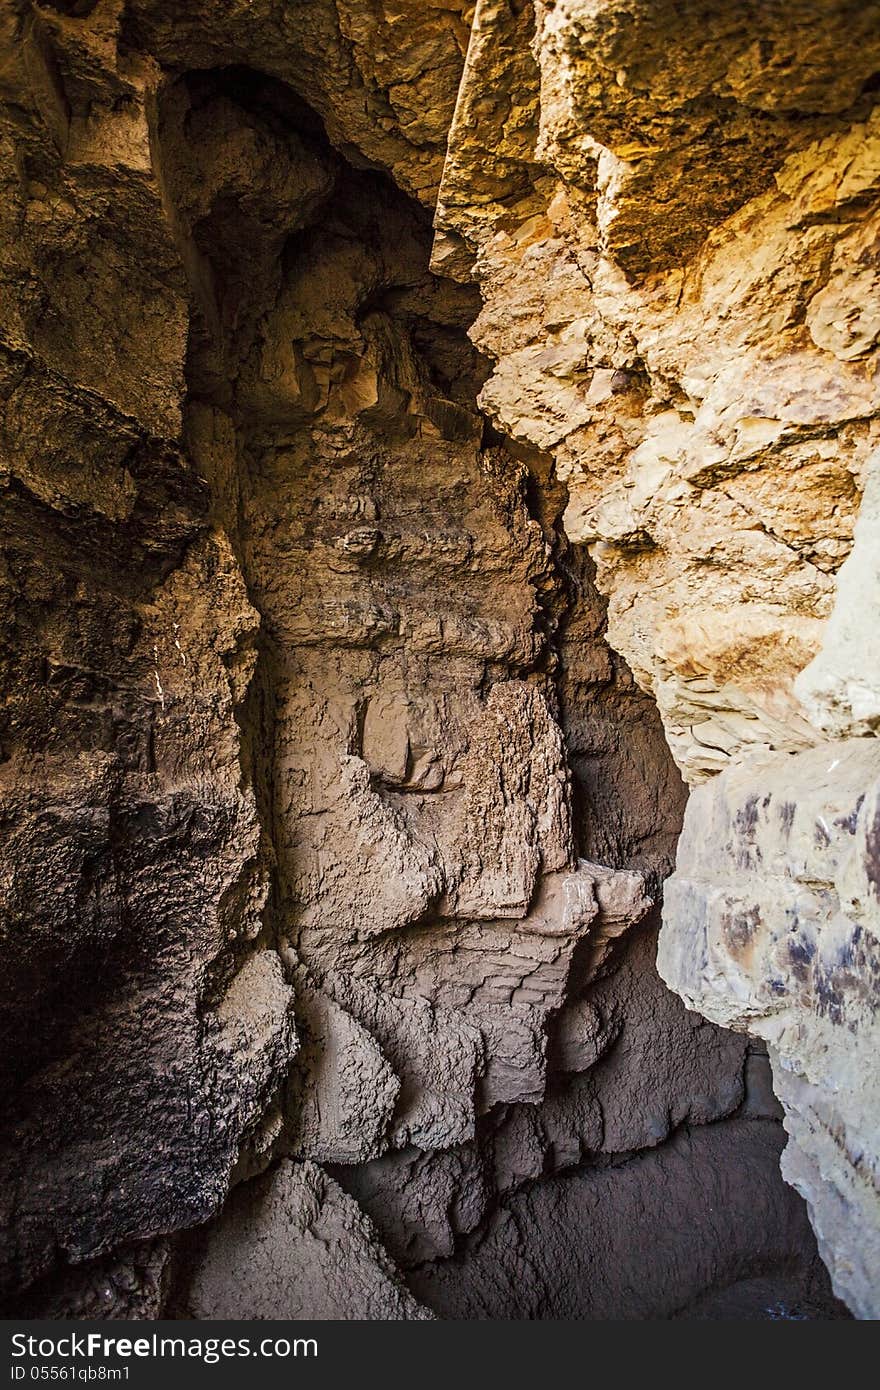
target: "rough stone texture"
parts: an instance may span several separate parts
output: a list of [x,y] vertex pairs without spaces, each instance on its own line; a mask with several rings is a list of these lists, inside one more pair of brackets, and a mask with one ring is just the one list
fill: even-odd
[[[440,1163],[412,1147],[357,1166],[333,1168],[334,1175],[372,1217],[387,1247],[404,1268],[452,1256],[461,1239],[482,1228],[504,1198],[543,1177],[606,1164],[608,1157],[660,1146],[683,1126],[703,1125],[737,1112],[745,1100],[746,1041],[733,1034],[719,1031],[688,1011],[663,985],[655,970],[656,922],[635,930],[619,968],[571,993],[550,1034],[551,1078],[540,1101],[498,1106],[478,1124],[475,1141],[449,1149]],[[624,1201],[615,1210],[625,1226],[635,1221],[635,1211]],[[773,1217],[779,1220],[786,1198]]]
[[[676,1316],[715,1306],[729,1284],[810,1280],[818,1309],[834,1313],[798,1199],[778,1178],[779,1118],[759,1097],[762,1059],[746,1041],[688,1014],[655,974],[656,904],[672,860],[685,794],[675,764],[697,779],[743,747],[804,748],[818,737],[796,710],[790,679],[816,651],[850,539],[872,427],[871,225],[873,31],[850,6],[817,6],[805,77],[792,79],[791,21],[707,9],[705,29],[682,43],[680,6],[478,4],[467,57],[470,5],[320,0],[169,6],[163,0],[15,1],[3,11],[2,164],[4,631],[2,1019],[11,1108],[1,1133],[4,1295],[34,1315],[423,1317],[390,1261],[441,1316]],[[649,1228],[654,1250],[674,1213],[687,1230],[634,1298],[620,1280]],[[849,21],[854,61],[841,70],[839,32]],[[743,467],[720,466],[741,431]],[[573,1303],[562,1279],[597,1291]],[[498,1274],[476,1295],[486,1258]]]
[[[761,862],[750,851],[747,803],[786,797],[796,824],[854,816],[872,804],[878,702],[875,610],[877,603],[878,290],[875,261],[880,218],[880,127],[875,104],[880,8],[831,0],[803,0],[793,5],[703,5],[696,24],[688,7],[651,0],[565,0],[527,5],[485,0],[477,8],[440,191],[433,262],[437,270],[479,283],[483,305],[470,336],[493,363],[479,401],[511,438],[550,453],[568,490],[565,531],[590,552],[598,589],[608,600],[608,640],[656,703],[675,762],[692,786],[731,771],[696,797],[664,916],[663,973],[688,1002],[719,1022],[771,1038],[785,1009],[789,1028],[774,1057],[791,1140],[784,1168],[807,1197],[836,1288],[862,1316],[877,1312],[878,1110],[867,1058],[877,1001],[871,895],[829,926],[837,900],[833,871],[791,840],[784,818],[764,827]],[[830,1024],[800,977],[807,964],[785,956],[785,940],[837,936],[860,943],[838,984],[842,1020]],[[747,904],[749,946],[730,970],[702,952],[733,900]],[[870,848],[856,838],[852,875],[871,878]],[[848,1050],[851,1009],[861,1042]]]
[[25,1318],[116,1320],[156,1320],[164,1315],[170,1290],[170,1276],[173,1265],[169,1241],[163,1237],[156,1240],[118,1247],[113,1253],[79,1265],[62,1268],[4,1303],[4,1312],[8,1317]]
[[704,6],[697,27],[680,6],[569,1],[535,9],[487,0],[478,9],[440,196],[435,264],[465,274],[471,262],[485,304],[471,335],[494,362],[481,402],[512,436],[552,450],[570,492],[565,524],[570,538],[588,543],[609,608],[609,639],[659,705],[672,753],[689,781],[700,781],[751,744],[794,750],[816,740],[791,689],[794,677],[815,653],[833,601],[836,572],[849,550],[868,454],[877,436],[876,311],[871,249],[877,238],[878,124],[860,89],[876,68],[877,7],[828,3],[778,7]]
[[426,1320],[432,1316],[406,1292],[362,1211],[316,1164],[283,1162],[274,1172],[237,1191],[211,1233],[192,1276],[187,1297],[188,1315],[199,1319]]
[[[809,1317],[813,1280],[819,1291],[820,1316],[829,1316],[822,1292],[822,1271],[811,1268],[791,1277],[801,1260],[808,1221],[795,1194],[778,1187],[779,1140],[773,1130],[730,1122],[677,1135],[670,1143],[626,1163],[595,1171],[585,1170],[534,1185],[503,1205],[474,1249],[460,1258],[429,1265],[409,1276],[415,1293],[449,1318],[499,1319],[514,1302],[522,1317],[595,1320],[672,1319],[687,1313],[705,1288],[735,1299],[736,1317],[771,1317],[768,1296],[782,1305],[776,1316]],[[579,1234],[575,1242],[567,1234],[574,1228]]]
[[[244,1144],[251,1142],[295,1048],[290,991],[277,955],[260,936],[267,862],[249,777],[242,775],[237,717],[247,688],[258,621],[225,536],[210,525],[208,493],[179,442],[187,316],[185,278],[164,216],[143,127],[127,120],[121,86],[134,104],[138,82],[116,76],[115,48],[101,37],[106,7],[90,22],[4,10],[2,262],[4,705],[2,739],[2,1053],[6,1104],[0,1129],[1,1289],[7,1294],[49,1274],[59,1263],[85,1261],[209,1217],[222,1203]],[[55,23],[68,27],[76,73],[65,90],[49,34]],[[105,135],[84,117],[96,86],[120,105]]]
[[866,482],[851,551],[839,572],[834,609],[823,632],[821,650],[795,681],[795,690],[815,727],[831,737],[842,738],[876,736],[880,724],[880,640],[875,624],[865,619],[880,605],[880,454],[875,453],[869,461]]
[[[289,1087],[293,1153],[321,1159],[373,1158],[390,1146],[441,1149],[472,1138],[476,1114],[497,1102],[541,1098],[545,1077],[545,1025],[563,1001],[573,950],[589,933],[615,935],[649,908],[643,872],[576,863],[551,638],[566,602],[552,515],[542,522],[528,509],[529,470],[499,446],[483,449],[474,396],[483,374],[462,332],[475,308],[471,294],[429,276],[425,220],[385,182],[347,168],[312,132],[269,146],[272,121],[291,113],[291,98],[275,84],[220,74],[175,82],[160,99],[157,149],[165,187],[201,302],[190,346],[188,436],[198,467],[211,484],[264,624],[260,684],[269,755],[261,804],[278,859],[272,917],[297,987],[305,1046]],[[228,131],[245,127],[250,142],[273,149],[265,184],[251,170],[246,207],[233,195],[240,175]],[[288,231],[284,248],[274,234],[281,197]],[[236,266],[247,256],[246,298]]]
[[807,1198],[822,1253],[839,1293],[860,1316],[876,1317],[880,1262],[877,1216],[878,1171],[874,1135],[880,1098],[874,1061],[878,1044],[876,1000],[880,973],[880,866],[877,859],[880,744],[854,739],[824,745],[798,755],[735,766],[693,794],[686,815],[675,875],[666,883],[666,924],[657,963],[662,976],[692,1007],[725,1026],[746,1029],[769,1042],[776,1090],[785,1108],[789,1140],[782,1171]]

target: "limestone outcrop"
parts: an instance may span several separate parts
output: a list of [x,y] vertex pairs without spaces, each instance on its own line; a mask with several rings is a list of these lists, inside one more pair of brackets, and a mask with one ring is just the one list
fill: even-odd
[[[780,1178],[781,1114],[769,1088],[766,1041],[791,1136],[783,1168],[805,1197],[837,1290],[858,1314],[870,1313],[870,1239],[852,1245],[853,1225],[878,1230],[870,1181],[877,1109],[861,1076],[873,1029],[871,862],[877,670],[851,612],[876,575],[874,242],[880,146],[873,107],[880,42],[875,6],[804,2],[805,48],[783,9],[708,4],[699,29],[666,0],[365,4],[365,0],[169,5],[163,0],[9,0],[0,68],[4,677],[0,1022],[9,1106],[0,1128],[1,1289],[8,1308],[34,1315],[375,1318],[500,1317],[838,1316],[801,1198]],[[660,906],[681,826],[687,782],[696,783],[661,933],[662,980],[655,967]],[[631,1255],[648,1229],[659,1255],[635,1291]]]
[[[769,1039],[790,1138],[783,1168],[807,1198],[836,1289],[863,1317],[877,1314],[878,1110],[870,1060],[876,1036],[876,941],[868,825],[876,775],[877,675],[876,447],[878,438],[878,121],[875,102],[880,13],[874,4],[708,5],[696,25],[685,6],[579,0],[520,6],[487,0],[478,6],[439,198],[434,265],[479,284],[483,305],[471,335],[494,363],[480,402],[513,438],[551,451],[568,492],[565,532],[588,549],[608,608],[608,640],[657,704],[676,764],[695,790],[664,912],[660,972],[690,1005],[720,1023]],[[821,961],[842,952],[831,1006],[801,943]]]
[[785,1107],[790,1141],[783,1157],[783,1172],[807,1199],[821,1250],[839,1292],[860,1316],[873,1317],[880,1250],[876,1225],[877,1160],[873,1138],[880,1099],[873,1062],[877,1047],[878,915],[880,892],[876,854],[880,744],[850,738],[789,756],[769,754],[732,767],[693,793],[685,818],[676,871],[666,886],[666,921],[657,962],[662,976],[694,1008],[719,1023],[761,1036],[769,1045],[776,1091]]
[[823,631],[820,651],[795,680],[795,691],[816,730],[836,739],[875,737],[880,726],[880,657],[875,626],[864,619],[875,610],[880,597],[880,456],[877,452],[869,460],[860,510],[854,533],[852,549],[838,573],[834,608]]
[[[494,365],[480,399],[511,436],[551,449],[570,493],[564,522],[570,539],[588,544],[608,606],[608,639],[657,702],[676,761],[691,783],[712,775],[749,745],[797,751],[817,738],[792,690],[793,679],[816,653],[834,600],[836,573],[849,552],[870,452],[877,440],[876,313],[871,251],[876,235],[877,125],[870,82],[877,45],[858,46],[861,27],[876,35],[875,8],[849,5],[799,5],[816,50],[794,56],[791,24],[780,7],[709,6],[698,34],[678,6],[576,3],[518,10],[489,0],[479,7],[440,196],[436,266],[461,265],[464,241],[484,302],[472,336]],[[514,114],[480,100],[490,71],[501,86],[512,78],[511,47],[521,55]],[[845,82],[839,82],[841,33],[854,44]]]

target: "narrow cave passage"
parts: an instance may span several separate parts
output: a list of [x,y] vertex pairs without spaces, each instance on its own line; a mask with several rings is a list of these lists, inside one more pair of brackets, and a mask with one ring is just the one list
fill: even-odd
[[[226,1216],[190,1249],[176,1297],[186,1315],[296,1315],[296,1302],[277,1309],[248,1266],[252,1229],[302,1161],[328,1199],[318,1164],[370,1217],[399,1278],[438,1316],[508,1318],[707,1315],[828,1304],[829,1294],[800,1202],[777,1175],[781,1130],[761,1054],[684,1011],[654,971],[657,891],[672,862],[684,797],[655,709],[602,639],[603,613],[586,552],[568,545],[560,522],[566,499],[547,459],[496,436],[476,405],[486,368],[466,336],[481,303],[475,288],[429,274],[429,218],[383,175],[350,165],[330,145],[316,116],[284,85],[239,67],[192,74],[167,85],[160,108],[160,164],[194,299],[187,370],[189,444],[261,619],[256,673],[242,719],[246,765],[274,869],[265,927],[295,988],[300,1047],[258,1168],[276,1165],[234,1193]],[[295,1260],[291,1238],[275,1232],[282,1269]]]
[[646,0],[240,0],[14,0],[3,17],[0,162],[0,1299],[7,1317],[113,1319],[837,1319],[880,1312],[877,1025],[880,970],[880,659],[880,281],[880,0],[699,7]]

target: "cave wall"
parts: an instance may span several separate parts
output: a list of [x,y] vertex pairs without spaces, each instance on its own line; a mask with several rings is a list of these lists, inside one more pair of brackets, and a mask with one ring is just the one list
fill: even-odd
[[[690,1316],[736,1287],[836,1316],[801,1200],[779,1178],[782,1133],[763,1046],[686,1010],[654,968],[661,884],[674,863],[688,777],[717,794],[719,758],[798,751],[819,742],[790,682],[832,631],[836,568],[848,553],[871,436],[865,319],[848,356],[786,343],[772,390],[801,403],[774,436],[759,401],[745,411],[754,451],[731,459],[750,332],[758,349],[821,263],[825,298],[810,320],[841,336],[832,299],[870,232],[870,159],[824,199],[810,255],[788,235],[776,168],[844,144],[871,116],[862,76],[827,76],[839,13],[817,28],[805,112],[749,58],[752,30],[718,20],[723,72],[690,47],[668,72],[668,6],[646,6],[641,30],[606,5],[599,44],[591,5],[486,5],[470,6],[195,4],[178,16],[154,0],[8,5],[3,19],[4,551],[6,702],[2,747],[4,922],[3,1294],[15,1310],[115,1316],[522,1317]],[[662,939],[665,978],[703,1015],[771,1041],[777,1076],[792,1054],[755,1008],[736,1010],[690,948],[704,892],[716,899],[722,845],[708,853],[708,887],[671,892]],[[769,298],[728,282],[741,216],[762,251]],[[830,1236],[820,1228],[809,1141],[799,1172],[828,1262],[846,1237],[850,1191]],[[786,513],[765,530],[727,484],[740,476]],[[618,100],[631,42],[652,100]],[[800,1080],[827,1085],[801,1062],[780,1094],[791,1115],[807,1113]],[[802,1036],[812,1015],[811,984],[791,1004]],[[703,408],[690,352],[717,393]],[[853,45],[869,76],[872,30]],[[632,164],[638,123],[651,158]],[[695,147],[682,155],[682,103]],[[616,103],[596,99],[610,74]]]
[[875,1080],[878,893],[874,856],[878,709],[876,520],[878,220],[876,78],[880,15],[874,4],[705,5],[696,16],[678,4],[568,1],[524,6],[488,0],[478,7],[439,198],[434,265],[479,283],[484,304],[472,337],[494,362],[480,401],[513,437],[551,451],[568,490],[566,534],[588,548],[608,607],[608,640],[657,704],[676,764],[693,788],[675,875],[667,888],[659,963],[666,981],[706,1017],[768,1040],[790,1139],[783,1170],[805,1196],[838,1292],[863,1316],[877,1315],[877,1098]]

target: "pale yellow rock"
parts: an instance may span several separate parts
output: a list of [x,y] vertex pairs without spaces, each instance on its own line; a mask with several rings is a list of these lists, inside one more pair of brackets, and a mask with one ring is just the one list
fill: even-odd
[[[783,822],[766,829],[763,862],[743,848],[749,827],[720,820],[735,787],[780,799],[787,779],[797,825],[814,805],[819,821],[854,815],[874,776],[880,692],[877,482],[868,465],[880,437],[880,296],[875,259],[880,233],[880,116],[873,107],[880,27],[878,6],[826,0],[745,9],[718,1],[702,8],[698,25],[672,0],[557,0],[521,10],[487,0],[478,4],[437,206],[436,265],[453,255],[458,277],[472,269],[484,302],[470,335],[494,365],[480,402],[510,437],[548,453],[568,489],[567,536],[588,548],[608,607],[608,638],[659,708],[670,748],[685,779],[697,788],[665,912],[661,957],[665,976],[690,1004],[719,1022],[769,1038],[791,1138],[784,1170],[805,1196],[837,1290],[860,1316],[875,1316],[880,1215],[873,1183],[880,1143],[880,1104],[870,1081],[877,1001],[876,971],[863,959],[839,985],[841,1010],[859,1014],[856,1041],[799,984],[798,963],[780,957],[789,930],[812,931],[830,909],[802,880],[817,852],[808,828],[792,841]],[[749,899],[754,950],[708,961],[700,943],[728,891]],[[877,939],[869,893],[854,917],[866,943]],[[700,889],[685,891],[695,856],[700,862]],[[839,758],[828,736],[850,740]]]
[[[716,719],[737,715],[737,732],[722,739],[722,760],[754,744],[776,748],[807,747],[812,736],[791,689],[794,677],[814,655],[834,598],[834,573],[849,550],[865,459],[877,433],[871,297],[862,310],[848,308],[842,285],[858,300],[864,287],[847,281],[845,271],[877,223],[801,225],[836,159],[850,199],[871,188],[871,161],[865,156],[861,178],[853,169],[853,140],[848,133],[792,156],[779,178],[783,188],[754,200],[712,232],[695,264],[635,287],[559,216],[568,195],[558,192],[543,237],[533,215],[526,246],[511,230],[495,231],[478,247],[477,270],[486,303],[472,335],[497,363],[481,401],[514,436],[555,452],[569,486],[568,535],[590,545],[609,606],[609,638],[660,704],[672,748],[687,779],[696,782],[718,769]],[[861,146],[880,147],[876,121],[860,128]],[[691,699],[693,679],[701,680],[697,712]],[[797,318],[806,297],[811,307],[806,322]]]

